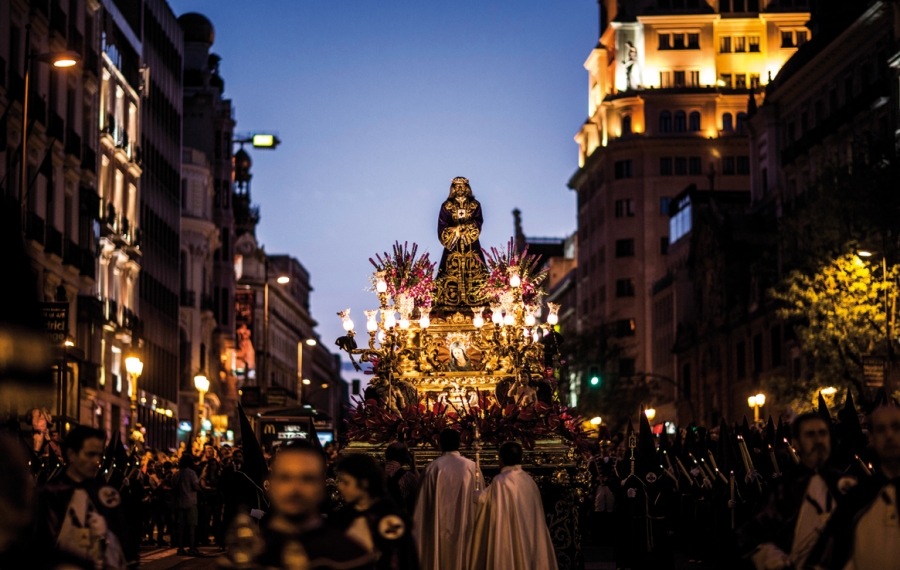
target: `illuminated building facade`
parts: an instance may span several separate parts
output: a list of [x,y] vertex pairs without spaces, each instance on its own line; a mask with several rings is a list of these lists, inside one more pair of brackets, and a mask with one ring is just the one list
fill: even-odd
[[761,101],[760,90],[778,74],[780,68],[810,36],[804,25],[809,16],[802,1],[709,0],[621,2],[601,1],[601,37],[584,65],[589,74],[588,118],[577,134],[579,168],[568,183],[578,196],[578,242],[577,317],[583,329],[590,322],[607,322],[625,351],[607,374],[646,375],[670,365],[671,349],[653,341],[651,289],[654,282],[666,274],[669,245],[684,236],[677,225],[670,226],[669,210],[672,199],[691,183],[702,189],[731,191],[746,190],[750,184],[750,157],[747,134],[747,111],[752,92]]

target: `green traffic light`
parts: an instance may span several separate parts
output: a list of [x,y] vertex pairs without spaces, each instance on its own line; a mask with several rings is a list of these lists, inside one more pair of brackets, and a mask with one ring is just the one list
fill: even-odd
[[599,377],[595,376],[590,379],[590,382],[592,386],[596,386],[599,385],[600,381]]

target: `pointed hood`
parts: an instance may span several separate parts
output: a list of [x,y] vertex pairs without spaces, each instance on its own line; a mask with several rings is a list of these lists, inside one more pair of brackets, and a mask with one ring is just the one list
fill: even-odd
[[774,447],[776,440],[776,428],[774,424],[773,419],[771,415],[769,415],[767,423],[765,427],[763,439],[765,444]]
[[817,413],[824,419],[825,419],[829,426],[833,425],[832,424],[832,419],[826,402],[820,390],[818,394],[818,406]]
[[242,446],[244,458],[244,464],[241,470],[261,489],[264,488],[264,481],[268,474],[268,469],[263,452],[250,423],[240,403],[238,403],[238,408]]

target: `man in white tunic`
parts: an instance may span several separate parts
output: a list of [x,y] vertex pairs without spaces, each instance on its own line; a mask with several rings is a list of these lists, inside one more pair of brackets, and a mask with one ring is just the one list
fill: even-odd
[[883,406],[872,412],[870,419],[870,443],[879,459],[874,475],[863,480],[834,514],[809,560],[808,567],[840,570],[879,570],[900,568],[900,518],[898,514],[898,486],[900,482],[900,408],[893,406]]
[[501,473],[494,478],[488,489],[479,495],[479,506],[469,568],[473,570],[557,570],[557,563],[538,488],[532,477],[521,468],[523,450],[518,442],[506,442],[499,450]]
[[459,452],[460,440],[459,433],[449,428],[440,433],[441,456],[427,467],[422,478],[414,516],[414,536],[418,540],[421,570],[466,570],[476,511],[476,488],[483,488],[483,479],[474,462],[461,456]]

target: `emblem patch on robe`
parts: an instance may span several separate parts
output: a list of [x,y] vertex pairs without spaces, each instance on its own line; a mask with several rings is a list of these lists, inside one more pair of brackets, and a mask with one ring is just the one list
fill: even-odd
[[103,486],[98,492],[98,497],[101,503],[104,506],[108,508],[114,508],[120,505],[121,501],[121,497],[118,491],[114,488],[110,486]]
[[655,482],[656,482],[657,478],[656,474],[652,472],[648,472],[645,478],[647,482],[651,484]]
[[405,524],[399,516],[391,514],[381,518],[378,524],[378,530],[380,535],[386,539],[391,540],[397,540],[405,534]]

